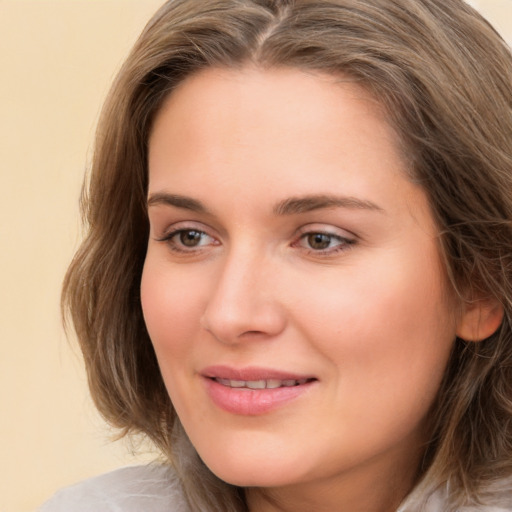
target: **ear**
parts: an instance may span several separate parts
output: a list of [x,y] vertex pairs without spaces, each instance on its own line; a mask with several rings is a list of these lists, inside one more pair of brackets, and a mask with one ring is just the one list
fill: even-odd
[[465,303],[463,306],[463,312],[457,324],[457,328],[456,335],[463,340],[470,342],[478,342],[486,339],[496,332],[502,322],[504,313],[502,305],[495,299],[484,299]]

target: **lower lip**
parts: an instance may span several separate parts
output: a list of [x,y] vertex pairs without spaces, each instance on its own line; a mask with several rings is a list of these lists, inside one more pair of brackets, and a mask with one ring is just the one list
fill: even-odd
[[308,382],[297,386],[282,387],[271,389],[259,389],[255,390],[246,388],[233,388],[225,386],[210,378],[204,378],[207,392],[213,403],[223,410],[233,414],[254,416],[264,414],[272,411],[285,405],[308,391],[315,381]]

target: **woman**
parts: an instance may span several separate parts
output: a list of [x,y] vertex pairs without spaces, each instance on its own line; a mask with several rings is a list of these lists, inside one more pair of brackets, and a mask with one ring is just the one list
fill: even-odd
[[127,469],[83,483],[56,496],[43,510],[99,510],[281,511],[512,510],[512,339],[511,332],[512,196],[512,59],[507,46],[483,19],[461,0],[211,0],[170,0],[152,18],[118,76],[102,114],[85,205],[89,232],[67,275],[63,293],[85,356],[92,394],[102,415],[125,433],[142,432],[158,445],[168,462],[160,466]]

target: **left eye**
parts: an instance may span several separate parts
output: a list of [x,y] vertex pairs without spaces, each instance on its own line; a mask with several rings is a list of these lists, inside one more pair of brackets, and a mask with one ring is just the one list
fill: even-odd
[[324,250],[329,248],[332,243],[337,241],[333,236],[322,233],[312,233],[305,236],[306,241],[310,248],[317,250]]
[[329,233],[317,232],[312,232],[302,235],[299,244],[303,247],[312,251],[321,252],[332,250],[341,250],[352,243],[352,241],[343,237]]

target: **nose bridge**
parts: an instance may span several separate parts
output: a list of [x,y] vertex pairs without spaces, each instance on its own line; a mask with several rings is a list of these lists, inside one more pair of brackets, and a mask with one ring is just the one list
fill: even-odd
[[214,282],[202,320],[203,327],[214,335],[218,340],[229,343],[238,341],[250,334],[258,334],[262,336],[273,336],[279,333],[284,326],[284,316],[279,303],[276,289],[272,285],[271,275],[273,270],[272,258],[267,257],[264,252],[253,246],[249,240],[238,244],[227,251],[220,265],[217,278]]

